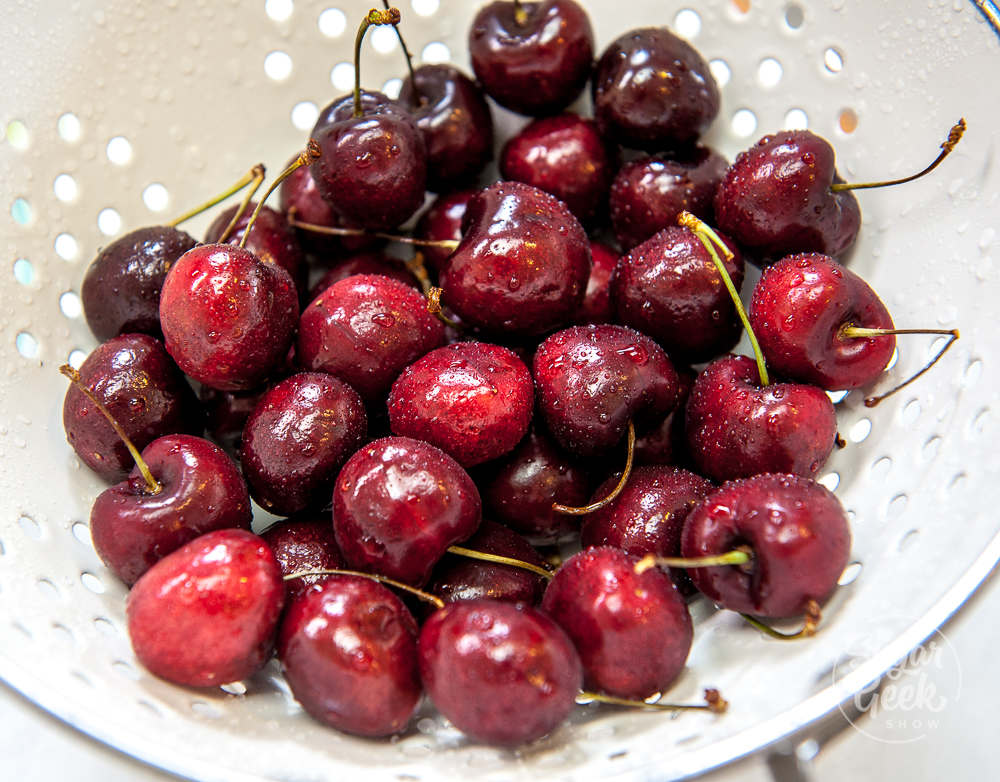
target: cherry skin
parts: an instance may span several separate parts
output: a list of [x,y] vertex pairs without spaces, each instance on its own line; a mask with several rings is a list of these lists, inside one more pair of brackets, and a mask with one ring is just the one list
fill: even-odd
[[404,730],[420,698],[422,688],[417,668],[417,623],[401,600],[385,587],[370,579],[354,576],[330,576],[325,582],[310,589],[291,603],[281,626],[277,650],[285,675],[294,696],[308,713],[322,723],[351,734],[371,737],[390,736]]
[[236,465],[219,447],[199,437],[177,434],[160,437],[148,445],[140,454],[161,488],[154,493],[136,466],[127,479],[103,491],[96,499],[90,514],[90,528],[95,550],[111,571],[127,585],[132,585],[156,562],[195,538],[213,530],[232,528],[250,529],[252,514],[247,486]]
[[298,320],[299,309],[295,284],[286,270],[274,263],[263,263],[248,251],[232,245],[211,244],[197,246],[181,257],[167,275],[161,295],[160,316],[167,350],[185,373],[207,386],[225,391],[249,390],[262,384],[287,356]]
[[419,670],[426,691],[439,711],[465,734],[475,740],[489,744],[511,747],[537,740],[556,729],[569,716],[583,680],[579,656],[563,630],[545,614],[525,605],[488,600],[455,602],[434,613],[423,626],[418,645]]
[[427,151],[428,190],[442,192],[472,183],[493,156],[493,120],[485,95],[476,83],[455,67],[445,64],[428,64],[414,70],[415,83],[409,76],[403,80],[398,100],[409,109],[424,138]]
[[626,327],[609,324],[590,326],[575,326],[553,334],[539,346],[534,359],[534,375],[540,411],[555,440],[574,455],[591,456],[604,452],[622,440],[631,419],[640,430],[647,424],[662,419],[676,404],[678,389],[677,374],[663,350],[650,338]]
[[577,524],[571,517],[553,510],[554,502],[574,508],[583,505],[589,497],[590,482],[586,474],[562,453],[547,435],[534,427],[531,432],[500,465],[484,486],[483,499],[489,515],[538,544],[549,544],[565,538],[576,530]]
[[126,612],[128,630],[135,656],[152,674],[175,683],[195,687],[212,687],[246,678],[260,669],[271,656],[274,637],[284,601],[284,587],[279,566],[267,545],[257,536],[243,529],[213,531],[193,540],[156,563],[135,584],[127,597]]
[[500,172],[504,179],[523,182],[545,191],[560,199],[583,224],[590,224],[607,202],[608,192],[618,160],[617,151],[603,139],[594,121],[574,114],[562,114],[535,120],[506,142],[500,156]]
[[404,222],[423,204],[427,175],[427,157],[424,139],[411,116],[399,105],[380,93],[363,93],[361,117],[355,117],[353,94],[340,98],[322,112],[313,134],[323,153],[311,165],[311,172],[321,196],[344,218],[360,227],[377,230],[390,229]]
[[[335,539],[328,513],[308,513],[276,522],[260,533],[260,537],[269,545],[280,567],[283,576],[310,571],[343,568],[344,563]],[[290,606],[295,598],[309,590],[312,585],[321,583],[331,577],[326,575],[300,576],[285,582],[286,606]]]
[[729,480],[767,472],[786,472],[809,477],[814,476],[826,461],[834,445],[837,429],[835,410],[828,396],[817,387],[791,383],[773,383],[765,387],[760,386],[757,366],[753,360],[744,356],[729,355],[714,361],[696,378],[687,406],[685,423],[690,454],[699,472],[717,481]]
[[580,94],[590,76],[594,54],[594,35],[587,13],[574,0],[546,0],[521,4],[501,0],[482,7],[472,22],[469,35],[469,52],[475,75],[487,93],[501,105],[518,113],[534,116],[554,114],[566,107]]
[[842,181],[836,173],[834,149],[823,139],[805,129],[766,136],[736,158],[716,192],[714,203],[717,225],[743,247],[763,259],[777,259],[792,253],[818,252],[837,257],[852,245],[860,227],[860,209],[853,191],[832,192],[831,184]]
[[[167,434],[201,432],[202,420],[194,394],[158,339],[145,334],[125,334],[113,338],[99,346],[86,358],[79,370],[81,381],[108,409],[136,447],[141,450],[157,438]],[[125,479],[134,463],[126,446],[107,420],[82,391],[72,384],[67,390],[63,406],[63,423],[68,441],[83,462],[106,481],[115,482]]]
[[596,547],[580,552],[565,562],[548,585],[542,603],[543,610],[557,621],[573,642],[582,662],[586,689],[621,698],[641,700],[667,689],[682,671],[692,644],[693,627],[685,601],[667,576],[655,567],[637,575],[634,567],[639,560],[613,547]]
[[597,62],[592,82],[592,93],[595,118],[603,133],[624,146],[652,151],[681,149],[696,142],[709,126],[719,111],[720,94],[707,63],[692,46],[665,28],[642,28],[623,34],[607,47]]
[[399,259],[377,251],[363,251],[350,255],[335,262],[315,283],[310,290],[309,301],[313,301],[333,284],[354,275],[380,275],[391,278],[414,288],[419,288],[419,283]]
[[388,400],[390,425],[394,434],[423,440],[441,448],[466,468],[494,459],[512,450],[527,433],[533,410],[533,387],[531,375],[526,365],[509,349],[481,342],[460,342],[434,350],[407,367],[392,386]]
[[551,195],[523,183],[499,182],[484,189],[470,199],[464,218],[462,242],[450,257],[441,281],[444,302],[467,324],[508,337],[538,335],[571,321],[583,300],[591,266],[589,241],[580,223],[564,205]]
[[676,407],[655,427],[636,437],[634,460],[637,465],[652,464],[685,466],[689,463],[686,441],[685,422],[686,405],[695,379],[695,372],[685,367],[677,367],[679,382],[678,401]]
[[709,223],[713,222],[713,199],[717,188],[728,169],[728,163],[722,156],[705,147],[699,146],[688,154],[676,159],[667,159],[660,157],[644,157],[626,163],[616,174],[610,188],[609,203],[610,216],[615,235],[624,248],[633,248],[667,227],[676,225],[678,215],[683,211],[689,212]]
[[475,532],[481,520],[481,500],[474,482],[455,460],[430,444],[404,437],[386,437],[368,444],[349,459],[338,476],[333,494],[333,525],[337,541],[346,562],[354,568],[377,573],[417,586],[425,584],[434,566],[449,546],[465,540]]
[[851,535],[846,515],[835,495],[816,482],[799,476],[780,474],[762,474],[746,479],[730,482],[704,500],[689,514],[683,530],[681,551],[684,557],[701,557],[721,554],[740,546],[749,547],[753,559],[745,565],[690,569],[689,575],[699,590],[713,601],[733,610],[765,617],[780,618],[803,614],[810,599],[822,603],[833,591],[848,561],[851,543]]
[[592,257],[592,266],[583,303],[577,313],[576,322],[582,324],[608,323],[614,320],[613,308],[610,300],[609,285],[610,279],[618,262],[619,254],[607,245],[593,240],[590,244]]
[[816,253],[789,256],[767,268],[754,290],[749,317],[769,366],[785,376],[816,385],[827,390],[848,390],[871,384],[883,372],[894,352],[896,340],[894,335],[860,338],[843,336],[842,329],[847,326],[881,329],[894,329],[893,321],[883,302],[863,279],[828,256]]
[[286,378],[265,393],[246,423],[241,450],[242,464],[253,498],[264,508],[273,513],[286,516],[310,508],[321,507],[327,502],[337,473],[346,460],[364,443],[367,430],[367,420],[362,400],[353,388],[331,375],[320,372],[302,372]]
[[[689,363],[706,361],[735,346],[743,329],[734,305],[710,254],[695,234],[686,227],[670,226],[636,247],[620,259],[610,282],[610,294],[619,322],[641,331],[654,339],[673,357]],[[721,237],[733,253],[734,259],[723,261],[738,291],[744,277],[744,261],[737,247],[731,240]]]
[[301,315],[297,345],[297,362],[310,370],[330,373],[350,384],[366,401],[373,402],[382,399],[399,374],[414,361],[445,342],[445,333],[442,323],[428,312],[425,298],[412,287],[381,275],[356,275],[335,283],[318,295]]
[[181,230],[166,226],[153,226],[135,230],[119,238],[100,251],[88,268],[80,289],[81,304],[89,327],[98,340],[105,341],[123,333],[145,333],[160,338],[159,305],[160,293],[167,271],[178,258],[197,244],[196,240]]
[[[433,241],[461,240],[463,219],[469,201],[477,191],[468,189],[439,195],[419,220],[415,233],[417,237]],[[453,251],[437,247],[426,247],[422,251],[430,267],[439,274],[443,271],[452,252]]]

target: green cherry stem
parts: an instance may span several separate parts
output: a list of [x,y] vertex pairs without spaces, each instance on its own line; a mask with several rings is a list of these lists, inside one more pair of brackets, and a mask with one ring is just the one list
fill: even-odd
[[568,515],[586,515],[600,510],[615,500],[624,489],[629,479],[633,467],[636,435],[633,422],[629,419],[627,433],[627,453],[625,467],[617,484],[605,497],[600,500],[581,507],[567,506],[553,502],[552,511]]
[[265,177],[266,171],[262,165],[253,178],[251,187],[247,192],[223,232],[220,236],[218,242],[225,243],[234,231],[237,224],[248,208],[254,196],[263,182]]
[[231,187],[222,193],[181,215],[167,224],[170,227],[175,227],[215,206],[238,192],[255,181],[262,181],[265,174],[265,164],[261,163],[256,165]]
[[475,550],[453,545],[446,550],[450,553],[472,559],[511,566],[532,572],[549,580],[553,577],[552,573],[546,569],[524,561],[500,555]]
[[724,713],[728,707],[728,703],[721,695],[717,689],[710,688],[705,690],[705,704],[682,704],[664,703],[657,701],[632,700],[583,690],[577,697],[577,704],[584,705],[593,702],[636,708],[666,711],[687,711],[692,710]]
[[240,242],[240,247],[244,248],[253,226],[268,198],[281,183],[295,171],[302,166],[309,165],[321,156],[321,150],[319,144],[313,139],[309,139],[306,148],[274,181],[260,200],[249,220]]
[[735,565],[746,565],[752,563],[753,559],[752,552],[746,548],[740,548],[718,555],[693,558],[669,557],[661,557],[651,554],[646,555],[635,564],[634,568],[635,574],[640,574],[654,567],[659,566],[691,569],[696,568]]
[[459,322],[447,317],[444,313],[441,302],[441,297],[443,293],[443,288],[431,286],[426,292],[425,296],[427,300],[427,311],[434,316],[446,326],[462,331],[464,326]]
[[371,9],[362,21],[358,29],[355,43],[354,56],[355,82],[353,95],[354,99],[353,116],[359,119],[363,114],[361,103],[360,58],[361,49],[364,37],[369,27],[385,25],[397,25],[400,21],[401,15],[398,9],[389,6],[386,10]]
[[815,635],[817,628],[822,616],[820,607],[816,600],[808,600],[802,629],[795,633],[784,633],[775,629],[748,614],[740,614],[745,621],[769,637],[782,641],[803,639]]
[[288,217],[289,224],[297,228],[311,232],[334,236],[369,236],[415,246],[438,248],[453,251],[460,245],[460,240],[432,240],[361,229],[327,226],[299,221],[290,210]]
[[724,264],[715,248],[719,248],[729,261],[733,259],[733,254],[715,231],[703,221],[687,211],[682,211],[677,218],[678,224],[691,230],[697,237],[711,257],[728,291],[751,344],[756,360],[761,386],[768,386],[770,382],[763,354],[737,290]]
[[122,427],[109,410],[83,382],[79,372],[67,363],[59,367],[60,373],[70,380],[97,408],[104,416],[125,445],[146,482],[148,495],[158,495],[164,487],[155,478],[139,452],[125,432]]
[[381,575],[345,569],[315,569],[288,574],[283,577],[284,581],[311,576],[334,575],[342,575],[359,577],[371,580],[408,592],[440,609],[445,607],[445,602],[436,596],[404,583]]
[[965,119],[961,118],[950,130],[948,137],[940,146],[941,151],[935,160],[922,171],[906,177],[898,179],[856,184],[850,183],[835,183],[831,185],[831,192],[877,188],[902,184],[918,179],[934,170],[952,151],[961,139],[967,127]]

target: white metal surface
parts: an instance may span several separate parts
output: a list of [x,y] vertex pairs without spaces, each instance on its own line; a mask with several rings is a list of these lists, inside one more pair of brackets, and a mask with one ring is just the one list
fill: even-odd
[[[695,648],[672,698],[694,699],[702,686],[719,686],[733,706],[723,717],[581,710],[569,726],[529,749],[514,754],[468,744],[428,710],[409,734],[392,743],[358,740],[321,728],[299,712],[273,667],[246,684],[246,695],[181,689],[154,680],[133,660],[124,631],[124,589],[100,566],[85,526],[99,483],[74,457],[62,433],[59,364],[94,345],[72,296],[95,249],[121,231],[168,219],[228,183],[260,159],[274,172],[302,145],[315,109],[347,89],[353,29],[367,2],[150,2],[8,3],[0,39],[5,64],[0,105],[0,595],[0,676],[69,723],[150,762],[199,779],[320,779],[338,775],[376,779],[445,779],[473,773],[485,779],[657,778],[695,773],[752,750],[818,717],[900,658],[956,609],[1000,556],[1000,460],[992,453],[998,418],[996,299],[1000,289],[996,265],[1000,175],[994,162],[1000,125],[994,75],[1000,62],[1000,40],[974,2],[764,2],[740,3],[588,0],[600,48],[629,27],[677,24],[728,79],[710,141],[730,156],[766,132],[804,121],[834,143],[845,179],[906,174],[932,156],[953,121],[965,115],[971,128],[953,156],[931,177],[904,188],[862,193],[863,234],[849,261],[883,295],[899,326],[959,327],[963,336],[933,373],[882,406],[868,411],[854,393],[839,406],[840,427],[850,446],[834,455],[826,479],[853,514],[855,576],[828,606],[823,632],[808,642],[787,645],[765,640],[730,614],[698,609]],[[477,3],[454,0],[403,2],[404,30],[418,58],[448,53],[466,68],[463,40]],[[365,84],[378,87],[404,70],[392,37],[381,37],[364,57]],[[923,364],[933,345],[925,338],[902,342],[894,379]],[[498,110],[502,128],[519,122]]]

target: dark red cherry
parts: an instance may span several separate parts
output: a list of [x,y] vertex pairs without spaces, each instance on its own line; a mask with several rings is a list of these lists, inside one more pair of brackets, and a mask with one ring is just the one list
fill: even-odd
[[586,549],[567,560],[559,569],[546,589],[542,604],[543,610],[557,621],[573,642],[583,664],[585,688],[621,698],[641,700],[666,690],[682,671],[692,644],[693,627],[685,601],[665,574],[655,567],[636,574],[637,558],[609,546]]
[[570,714],[583,679],[579,656],[563,630],[546,615],[526,605],[487,600],[475,600],[450,604],[429,617],[420,634],[418,650],[419,668],[424,687],[436,707],[455,727],[476,741],[503,746],[515,746],[536,740],[555,730]]
[[618,151],[606,142],[599,132],[595,121],[573,114],[563,114],[535,120],[506,142],[501,153],[499,170],[504,179],[523,182],[545,191],[560,199],[582,223],[590,223],[607,202],[608,192],[618,161]]
[[315,283],[310,289],[309,298],[310,303],[333,284],[354,275],[380,275],[391,278],[414,288],[419,288],[419,283],[400,259],[378,251],[362,251],[348,256],[335,262]]
[[[460,190],[451,193],[439,195],[420,219],[415,230],[416,236],[433,241],[454,240],[462,240],[462,225],[468,202],[478,190]],[[426,247],[422,251],[430,267],[439,274],[443,271],[453,250],[436,247]]]
[[501,105],[521,114],[541,116],[557,113],[571,103],[582,91],[593,69],[594,35],[587,12],[573,0],[552,0],[518,3],[501,0],[481,7],[472,23],[469,35],[469,52],[475,75],[487,93]]
[[806,612],[808,600],[822,602],[832,593],[847,563],[851,545],[851,535],[846,515],[837,498],[823,486],[803,477],[778,474],[762,474],[747,479],[730,482],[708,497],[688,515],[682,535],[682,556],[692,558],[722,554],[739,547],[750,548],[751,561],[744,565],[689,569],[689,574],[698,589],[712,600],[729,609],[765,617],[789,617]]
[[[479,560],[456,554],[448,554],[437,564],[427,590],[448,602],[485,598],[509,602],[535,604],[540,601],[546,582],[544,578],[524,568]],[[544,561],[526,540],[508,527],[484,519],[476,533],[461,545],[465,548],[518,560],[539,567],[544,567]]]
[[308,713],[322,723],[351,734],[370,737],[389,736],[403,731],[420,699],[422,688],[417,668],[417,624],[401,600],[385,587],[370,579],[354,576],[330,576],[321,586],[314,587],[291,603],[281,626],[278,649],[285,676],[294,696]]
[[379,93],[366,93],[362,102],[362,115],[355,118],[353,94],[340,98],[324,110],[312,134],[323,152],[311,165],[311,172],[321,196],[344,218],[360,227],[379,230],[393,228],[406,220],[423,204],[427,177],[427,158],[424,140],[412,117],[397,104]]
[[676,407],[655,427],[637,437],[634,456],[635,464],[685,465],[689,463],[684,425],[686,406],[695,377],[695,372],[685,367],[676,367],[679,381],[678,401]]
[[710,363],[696,379],[687,405],[686,429],[690,454],[699,472],[718,481],[744,477],[766,472],[787,472],[809,477],[814,476],[826,461],[833,447],[837,431],[835,410],[828,396],[816,386],[778,382],[761,387],[757,367],[753,359],[743,356],[728,355]]
[[571,517],[553,510],[554,502],[574,508],[585,504],[589,496],[590,482],[586,474],[559,450],[547,435],[534,428],[509,456],[505,458],[483,488],[483,499],[489,515],[538,544],[554,543],[576,530],[579,524]]
[[297,361],[305,368],[335,375],[355,388],[367,402],[380,401],[401,372],[414,361],[445,342],[444,326],[427,309],[426,299],[412,287],[381,275],[356,275],[335,283],[320,293],[301,314],[297,346]]
[[427,151],[427,177],[429,190],[440,192],[472,183],[493,156],[493,121],[484,93],[476,83],[454,66],[445,64],[427,64],[414,69],[415,85],[409,76],[403,81],[398,100],[408,108],[424,138]]
[[611,322],[615,317],[610,299],[609,282],[619,258],[619,253],[601,242],[592,241],[590,244],[592,256],[592,267],[583,302],[576,318],[577,323],[590,324]]
[[267,545],[257,536],[243,529],[213,531],[196,539],[160,560],[138,580],[128,595],[126,607],[128,630],[135,656],[153,674],[174,683],[196,687],[217,686],[249,677],[262,667],[271,656],[277,624],[284,601],[284,588],[279,567]]
[[811,253],[789,256],[767,268],[754,290],[749,317],[769,366],[783,375],[830,390],[852,389],[870,384],[884,371],[894,352],[896,340],[894,335],[861,338],[845,336],[843,329],[850,326],[880,329],[894,329],[893,321],[883,302],[863,279],[828,256]]
[[691,45],[662,26],[632,30],[619,37],[606,48],[597,62],[592,82],[592,94],[595,117],[603,133],[624,146],[653,151],[681,149],[696,142],[709,126],[719,111],[720,93],[707,63]]
[[533,412],[533,383],[528,367],[510,350],[500,346],[477,342],[460,342],[434,350],[405,369],[393,385],[388,400],[390,424],[394,434],[424,440],[440,448],[466,467],[494,459],[512,450],[527,432]]
[[146,333],[160,338],[159,305],[160,293],[167,271],[178,258],[197,244],[195,239],[177,228],[165,226],[152,226],[131,231],[102,249],[87,269],[80,290],[82,306],[89,327],[98,340],[104,341],[123,333]]
[[[125,334],[113,338],[99,346],[86,358],[79,370],[81,380],[109,410],[136,447],[141,450],[157,438],[167,434],[201,432],[202,420],[192,391],[159,340],[146,334]],[[67,389],[63,406],[63,423],[68,441],[83,462],[106,481],[115,482],[125,479],[134,463],[126,446],[101,412],[74,384]]]
[[[342,568],[344,563],[335,539],[328,512],[303,514],[276,522],[259,534],[271,549],[280,567],[283,576],[310,571]],[[285,581],[286,605],[290,605],[295,598],[304,593],[313,585],[327,580],[331,576],[315,575],[295,578]]]
[[[734,347],[744,329],[734,305],[710,254],[695,234],[687,228],[674,225],[667,228],[633,249],[619,260],[610,282],[610,296],[620,323],[639,330],[655,339],[671,356],[688,363],[706,361]],[[737,291],[743,283],[744,261],[734,242],[722,237],[735,256],[724,262]]]
[[152,491],[136,466],[127,479],[107,489],[97,497],[91,511],[90,528],[95,550],[111,571],[127,585],[131,585],[157,561],[200,535],[214,530],[239,527],[249,530],[252,516],[247,487],[235,463],[217,446],[199,437],[179,434],[160,437],[146,447],[141,455],[160,487],[157,492]]
[[462,242],[450,257],[441,282],[444,303],[467,324],[507,336],[540,334],[572,320],[583,300],[591,266],[589,241],[579,222],[562,203],[551,195],[523,183],[499,181],[470,198],[464,220]]
[[349,459],[338,476],[333,494],[333,523],[337,541],[346,562],[354,568],[377,573],[418,586],[426,583],[432,569],[450,545],[463,541],[474,533],[481,521],[481,501],[475,483],[455,460],[430,444],[405,437],[387,437],[368,444]]
[[275,514],[287,516],[310,508],[323,507],[328,500],[337,473],[346,460],[364,443],[367,427],[367,420],[362,400],[353,388],[331,375],[321,372],[302,372],[286,378],[265,393],[247,421],[244,431],[241,452],[241,461],[253,498],[265,509]]
[[818,252],[833,256],[840,255],[853,244],[860,226],[860,209],[853,191],[832,192],[831,184],[842,181],[836,173],[834,151],[828,142],[807,130],[796,130],[763,137],[757,144],[739,155],[726,174],[715,195],[714,206],[718,227],[745,248],[763,259],[777,259],[789,254],[803,252]]
[[[277,264],[286,270],[292,278],[298,291],[304,295],[306,289],[307,265],[295,231],[288,223],[283,214],[265,205],[261,210],[250,232],[245,247],[261,261]],[[240,207],[235,205],[221,212],[207,229],[205,239],[206,243],[217,243]],[[227,240],[228,244],[239,244],[256,206],[252,201],[237,221]],[[307,170],[304,166],[296,170]]]
[[539,346],[534,359],[534,374],[540,411],[555,440],[575,455],[592,456],[602,453],[622,440],[631,419],[641,429],[651,422],[661,420],[677,403],[678,377],[665,353],[652,339],[629,328],[610,324],[571,327],[552,335]]
[[713,199],[717,188],[729,167],[725,158],[706,147],[698,146],[689,153],[676,159],[657,157],[644,157],[626,163],[617,173],[610,187],[609,210],[615,236],[625,249],[635,247],[665,228],[676,225],[678,215],[685,210],[708,222],[713,222]]
[[164,283],[160,304],[160,316],[167,350],[184,372],[205,385],[221,390],[248,390],[261,385],[286,358],[293,339],[299,311],[295,284],[286,270],[276,264],[262,262],[247,250],[231,245],[210,244],[198,246],[186,253],[173,265]]

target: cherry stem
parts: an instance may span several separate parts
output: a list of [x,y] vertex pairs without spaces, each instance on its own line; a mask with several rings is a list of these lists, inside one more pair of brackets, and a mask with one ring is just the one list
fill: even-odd
[[361,101],[360,56],[362,44],[365,34],[370,26],[397,25],[400,21],[401,15],[398,9],[388,6],[385,10],[371,9],[361,22],[356,37],[354,53],[355,82],[353,96],[354,100],[353,115],[357,119],[363,116]]
[[942,335],[950,337],[946,343],[931,360],[928,364],[899,385],[880,395],[868,397],[864,400],[865,406],[870,408],[875,406],[894,394],[912,383],[933,367],[960,337],[960,332],[956,329],[871,329],[858,327],[848,324],[840,328],[838,335],[843,338],[871,338],[887,335],[906,335],[919,334]]
[[724,713],[728,707],[728,703],[721,695],[717,689],[710,688],[705,690],[705,704],[683,704],[663,703],[656,701],[632,700],[583,690],[577,697],[577,703],[583,705],[592,702],[596,702],[621,706],[668,711],[686,711],[690,710],[707,711],[715,713]]
[[265,174],[265,165],[261,163],[256,165],[251,169],[239,180],[223,193],[192,209],[166,224],[170,227],[175,227],[215,206],[238,192],[255,181],[262,181]]
[[[416,80],[411,53],[400,30],[398,25],[394,25],[395,32],[405,58],[410,79],[414,92],[418,98],[418,105],[422,105],[426,102],[426,98],[420,93]],[[390,11],[391,7],[388,0],[382,0],[383,7],[386,11]]]
[[218,242],[223,244],[229,239],[237,224],[248,208],[254,196],[263,182],[265,174],[265,170],[262,166],[256,177],[255,175],[251,188],[244,197],[225,229],[220,236]]
[[253,227],[268,198],[279,185],[299,168],[310,164],[321,156],[321,149],[319,145],[313,138],[307,142],[306,148],[275,180],[265,192],[264,196],[260,200],[249,220],[240,242],[240,247],[244,248]]
[[155,478],[139,452],[116,419],[109,410],[83,382],[79,372],[67,363],[59,367],[59,372],[69,379],[98,409],[106,418],[116,433],[123,442],[133,458],[135,463],[146,482],[148,493],[153,496],[162,492],[163,486]]
[[285,575],[282,580],[287,581],[302,577],[329,575],[342,575],[366,578],[408,592],[440,609],[445,607],[445,602],[436,596],[404,583],[381,575],[345,569],[317,569],[313,570],[301,571]]
[[446,326],[462,330],[464,325],[448,317],[443,313],[441,301],[440,301],[443,290],[438,287],[431,287],[426,291],[427,305],[427,311],[436,317]]
[[678,216],[678,224],[689,229],[695,234],[711,257],[733,302],[738,315],[745,329],[755,356],[761,385],[767,387],[770,382],[764,357],[758,341],[752,328],[738,292],[723,262],[716,251],[715,247],[719,248],[728,260],[733,260],[733,254],[715,231],[704,222],[689,212],[683,210]]
[[411,259],[404,262],[407,269],[418,281],[425,297],[430,293],[432,286],[426,267],[424,257],[422,253],[417,251]]
[[450,553],[472,559],[511,566],[532,572],[549,580],[553,579],[553,574],[545,568],[517,559],[452,545],[446,550]]
[[522,4],[521,0],[513,0],[514,8],[514,18],[516,23],[520,26],[524,26],[528,20],[528,15]]
[[935,160],[923,170],[913,175],[898,179],[856,184],[850,183],[835,183],[831,185],[831,192],[839,192],[853,190],[877,188],[902,184],[915,180],[933,171],[952,151],[961,139],[967,127],[965,119],[961,118],[950,130],[948,137],[940,146],[941,151]]
[[348,228],[327,226],[300,221],[290,212],[288,216],[288,223],[294,227],[311,232],[335,236],[367,236],[384,239],[410,245],[425,247],[438,248],[454,251],[460,244],[460,240],[431,240],[354,228]]
[[627,455],[625,467],[617,484],[603,499],[581,507],[566,506],[554,502],[552,508],[554,512],[570,515],[586,515],[600,510],[615,500],[624,489],[629,479],[633,467],[636,434],[633,422],[629,420],[627,434]]
[[646,555],[635,564],[634,568],[635,574],[641,574],[654,567],[659,566],[691,569],[696,568],[732,565],[745,565],[753,562],[753,556],[751,551],[747,549],[736,549],[723,554],[696,558],[662,557],[651,554]]
[[747,614],[740,614],[746,621],[766,635],[779,640],[796,640],[810,637],[815,635],[822,616],[820,607],[817,601],[811,599],[807,601],[804,622],[802,629],[795,633],[783,633]]

